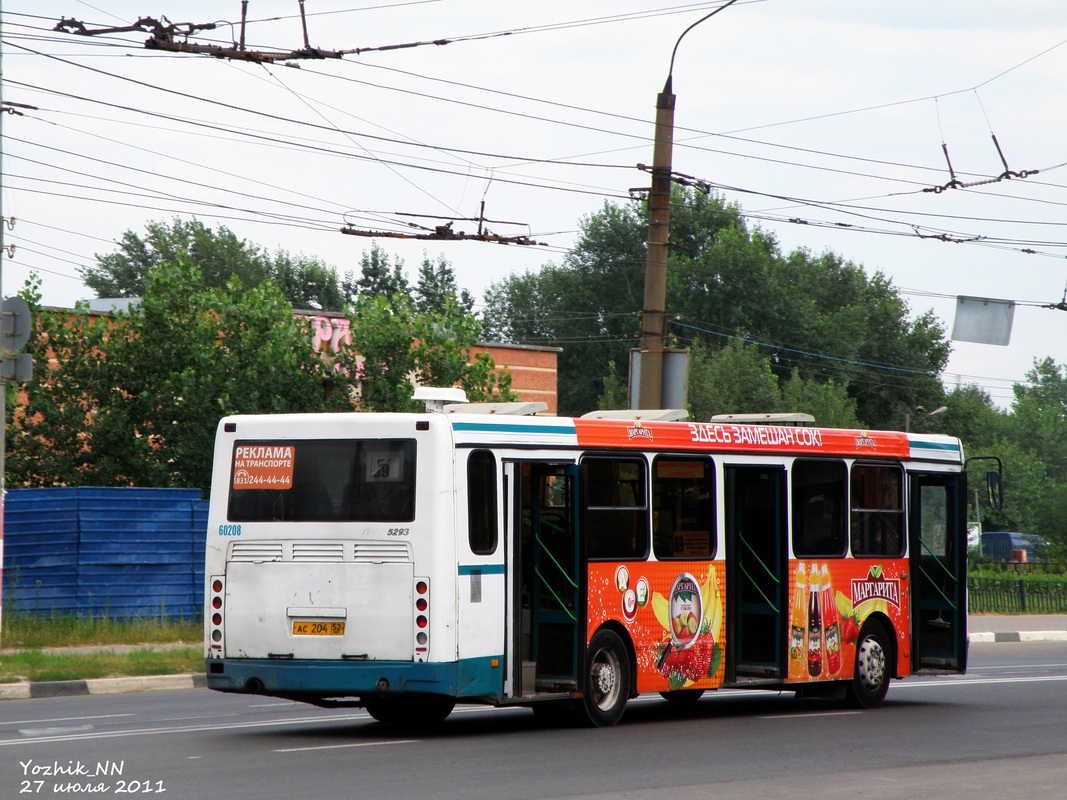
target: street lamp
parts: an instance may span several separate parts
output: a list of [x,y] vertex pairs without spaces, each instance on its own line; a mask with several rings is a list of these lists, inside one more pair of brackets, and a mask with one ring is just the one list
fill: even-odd
[[668,75],[662,92],[658,94],[651,185],[648,202],[649,224],[647,240],[644,300],[641,316],[640,369],[637,409],[659,409],[662,405],[663,361],[666,338],[666,313],[665,308],[666,278],[669,238],[669,224],[675,96],[672,90],[672,79],[674,60],[681,40],[690,30],[733,4],[737,0],[730,0],[690,25],[678,38],[672,51]]
[[[932,411],[927,413],[922,406],[916,406],[914,412],[917,416],[915,421],[917,423],[948,410],[947,406],[942,406]],[[911,422],[911,412],[905,414],[905,432],[910,432]]]

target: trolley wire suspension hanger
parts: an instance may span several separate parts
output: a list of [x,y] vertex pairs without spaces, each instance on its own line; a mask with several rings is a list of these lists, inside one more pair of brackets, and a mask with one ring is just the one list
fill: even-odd
[[192,43],[187,40],[196,33],[218,29],[223,23],[172,23],[163,15],[159,20],[144,16],[131,25],[89,29],[84,23],[73,18],[62,18],[53,30],[87,36],[102,35],[140,31],[151,34],[144,44],[145,48],[166,51],[209,55],[214,57],[262,63],[300,59],[313,59],[342,58],[347,51],[330,51],[311,47],[308,37],[304,5],[304,0],[299,0],[299,4],[304,43],[304,48],[291,51],[270,51],[248,50],[245,46],[245,29],[248,0],[242,0],[240,31],[239,41],[232,47]]
[[1067,288],[1065,288],[1063,300],[1057,303],[1046,304],[1041,307],[1056,310],[1067,311]]
[[[522,235],[510,236],[503,236],[493,233],[483,226],[485,222],[506,225],[521,225],[529,227],[526,223],[487,219],[484,215],[485,203],[483,199],[478,217],[459,217],[450,219],[445,223],[431,228],[412,222],[404,223],[409,227],[423,232],[421,233],[375,231],[356,228],[349,222],[340,230],[344,234],[367,237],[378,237],[445,241],[450,240],[475,240],[503,244],[532,245],[547,246],[547,243],[535,241],[531,237]],[[458,221],[478,222],[477,232],[469,234],[463,231],[453,231],[453,224]],[[431,215],[402,212],[395,212],[397,216],[425,218],[435,218]]]
[[1039,173],[1039,169],[1016,171],[1010,169],[995,134],[990,133],[992,140],[1004,169],[1002,173],[994,177],[968,182],[960,181],[957,177],[950,159],[947,144],[943,142],[942,148],[949,171],[950,180],[942,185],[922,189],[923,192],[932,193],[940,193],[950,189],[969,188],[996,183],[1014,178],[1023,179]]
[[547,246],[547,242],[539,242],[525,235],[505,236],[495,234],[487,230],[480,230],[475,233],[467,233],[463,231],[453,231],[451,220],[448,223],[430,228],[412,225],[425,232],[415,233],[359,229],[349,225],[341,228],[340,232],[344,234],[372,238],[382,237],[386,238],[432,240],[440,241],[469,240],[489,242],[501,244],[511,244],[527,246]]

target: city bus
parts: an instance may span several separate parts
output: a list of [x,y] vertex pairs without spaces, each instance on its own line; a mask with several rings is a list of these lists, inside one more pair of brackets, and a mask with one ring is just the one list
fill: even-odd
[[960,440],[943,435],[823,428],[774,415],[692,422],[670,412],[599,412],[579,418],[533,415],[539,404],[436,404],[425,412],[226,416],[217,428],[206,547],[205,668],[209,689],[293,699],[325,707],[363,707],[377,721],[415,726],[441,722],[458,702],[529,707],[542,719],[609,727],[619,721],[629,700],[647,692],[684,704],[720,687],[783,690],[872,709],[883,701],[891,679],[922,673],[963,673],[966,667],[966,469]]

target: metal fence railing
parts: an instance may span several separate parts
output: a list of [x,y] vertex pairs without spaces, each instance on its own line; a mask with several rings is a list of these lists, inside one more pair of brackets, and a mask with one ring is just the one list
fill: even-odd
[[1067,582],[1010,576],[1000,577],[968,577],[968,590],[969,610],[973,613],[1026,613],[1030,614],[1053,613],[1067,613]]

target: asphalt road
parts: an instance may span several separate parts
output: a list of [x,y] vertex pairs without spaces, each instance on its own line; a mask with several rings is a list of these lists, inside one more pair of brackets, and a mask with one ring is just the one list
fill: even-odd
[[391,732],[359,711],[330,711],[264,698],[220,695],[203,689],[4,701],[0,706],[0,800],[18,797],[119,797],[128,793],[178,798],[357,798],[378,799],[625,798],[640,800],[693,797],[909,798],[1058,797],[1067,781],[1067,642],[972,644],[970,673],[948,678],[914,678],[893,683],[883,708],[858,713],[824,701],[798,701],[790,694],[724,692],[709,695],[690,709],[679,710],[653,696],[634,701],[619,727],[598,730],[537,728],[530,711],[461,707],[435,734],[417,736]]

